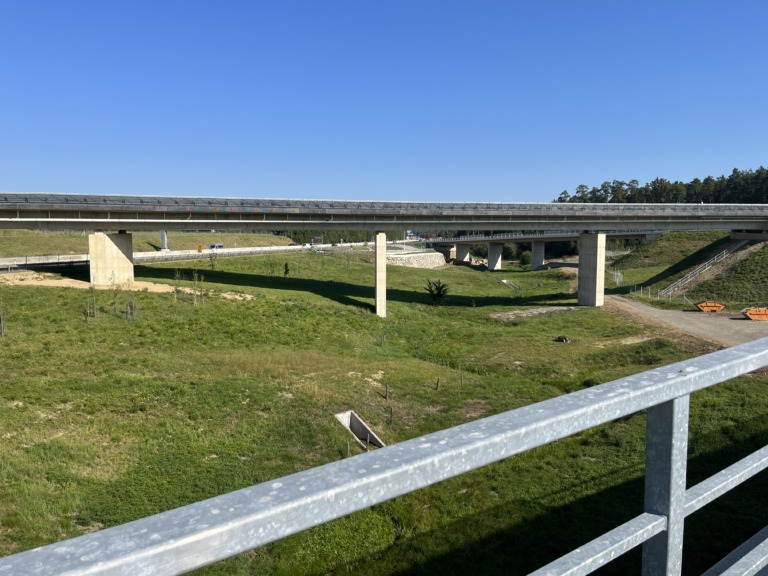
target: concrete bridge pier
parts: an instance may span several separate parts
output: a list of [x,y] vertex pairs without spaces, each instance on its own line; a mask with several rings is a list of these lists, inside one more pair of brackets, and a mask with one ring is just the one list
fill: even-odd
[[544,266],[545,252],[545,241],[533,241],[531,245],[532,260],[531,265],[531,270],[536,270],[540,269]]
[[502,255],[503,243],[488,243],[488,270],[502,270]]
[[600,232],[596,233],[582,232],[579,237],[578,293],[578,305],[583,306],[598,307],[604,304],[605,243],[605,233]]
[[467,244],[455,244],[455,263],[464,263],[469,261],[469,256],[470,246]]
[[386,318],[386,234],[383,232],[377,232],[375,238],[375,310],[378,317]]
[[93,286],[124,286],[133,282],[134,278],[132,235],[122,231],[116,234],[96,233],[89,235],[89,257],[90,281]]

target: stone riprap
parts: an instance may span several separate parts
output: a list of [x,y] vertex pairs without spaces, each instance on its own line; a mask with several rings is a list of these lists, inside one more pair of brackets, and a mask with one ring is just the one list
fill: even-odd
[[430,269],[441,267],[446,265],[445,257],[440,252],[419,252],[417,253],[387,254],[387,264],[392,265]]

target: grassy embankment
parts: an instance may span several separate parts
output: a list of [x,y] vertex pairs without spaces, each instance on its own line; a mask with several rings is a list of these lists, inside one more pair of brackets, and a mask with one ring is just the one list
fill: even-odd
[[[77,254],[88,253],[88,232],[76,231],[61,232],[18,230],[0,230],[0,257]],[[187,233],[170,231],[168,235],[168,245],[171,250],[194,250],[200,245],[206,248],[215,243],[222,243],[228,248],[286,245],[292,243],[291,238],[266,234],[228,233],[207,233],[203,232]],[[160,232],[132,232],[134,252],[148,252],[159,250],[161,246]]]
[[[726,232],[676,232],[663,235],[653,242],[643,245],[633,252],[613,263],[613,268],[621,271],[624,277],[623,287],[616,287],[611,273],[606,273],[606,285],[612,292],[632,295],[656,306],[674,309],[693,308],[693,303],[704,300],[714,300],[724,303],[728,311],[737,311],[749,306],[768,306],[768,281],[764,272],[768,263],[768,249],[759,249],[717,276],[703,281],[695,281],[679,291],[670,299],[657,300],[654,295],[723,250],[724,246],[730,241]],[[640,288],[650,289],[651,297],[641,296],[641,292],[631,293]]]
[[[339,255],[303,254],[221,259],[215,272],[204,261],[135,267],[138,279],[174,284],[178,268],[188,286],[196,266],[210,292],[202,305],[175,294],[76,291],[72,289],[0,286],[8,333],[0,342],[0,437],[0,550],[9,553],[116,524],[345,457],[349,439],[332,414],[353,408],[390,444],[630,374],[702,352],[600,309],[581,309],[508,320],[493,318],[490,314],[546,305],[575,305],[568,276],[559,271],[487,273],[456,266],[434,271],[389,267],[388,319],[374,316],[372,265]],[[205,569],[204,574],[392,574],[463,574],[476,572],[524,574],[640,512],[642,505],[644,415],[637,415],[440,484]],[[696,481],[767,440],[765,376],[751,376],[693,396],[689,472]],[[699,572],[766,522],[760,513],[766,482],[757,480],[689,520],[687,571]],[[451,287],[446,306],[431,307],[424,287],[427,279],[440,279]],[[120,312],[128,299],[136,300],[137,318],[127,323]],[[84,321],[84,302],[97,298],[99,316]],[[629,560],[609,567],[606,573],[634,572]],[[523,288],[518,295],[500,282],[503,277]],[[221,295],[234,291],[251,299],[232,300]],[[560,334],[574,339],[570,345],[552,342]]]

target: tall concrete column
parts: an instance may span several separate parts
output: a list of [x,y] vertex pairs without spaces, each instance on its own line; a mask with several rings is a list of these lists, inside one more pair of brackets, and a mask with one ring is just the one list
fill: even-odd
[[375,309],[378,316],[383,318],[386,317],[386,234],[383,232],[378,232],[375,237]]
[[161,251],[167,251],[169,250],[168,245],[168,240],[167,231],[165,230],[161,230]]
[[125,233],[114,234],[94,233],[89,236],[89,256],[91,284],[95,286],[125,286],[133,282],[134,277],[132,241],[132,235]]
[[503,243],[489,243],[487,253],[488,251],[488,270],[502,270],[502,253]]
[[531,248],[532,257],[531,269],[536,270],[540,269],[544,266],[545,252],[545,241],[532,241],[532,250]]
[[605,233],[582,233],[579,237],[578,295],[578,304],[582,306],[598,307],[604,304],[605,243]]
[[456,257],[455,259],[456,263],[463,263],[469,261],[469,254],[470,248],[469,244],[455,244],[455,251]]

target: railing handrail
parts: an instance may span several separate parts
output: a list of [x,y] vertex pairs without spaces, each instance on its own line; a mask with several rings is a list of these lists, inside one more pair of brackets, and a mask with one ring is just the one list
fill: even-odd
[[679,287],[686,284],[724,259],[730,254],[739,250],[750,242],[747,240],[741,240],[735,244],[726,248],[721,252],[717,254],[686,275],[679,279],[669,286],[659,291],[659,296],[665,296],[674,292]]
[[[111,528],[0,559],[0,575],[178,574],[203,566],[424,487],[647,408],[649,421],[646,490],[646,509],[643,514],[541,570],[535,574],[561,574],[567,566],[570,574],[587,574],[614,556],[642,543],[658,555],[659,538],[682,531],[682,518],[738,483],[768,466],[768,451],[761,451],[693,488],[685,491],[685,452],[679,445],[682,433],[687,439],[687,401],[691,393],[768,365],[768,337],[753,342],[617,380],[403,442]],[[671,496],[671,509],[664,512],[664,489],[656,490],[668,472],[679,486],[682,467],[682,498]],[[667,565],[679,556],[673,540],[663,550]],[[648,574],[664,573],[650,568]]]

